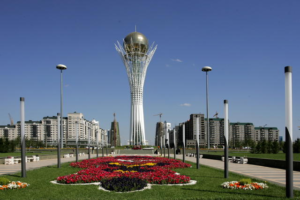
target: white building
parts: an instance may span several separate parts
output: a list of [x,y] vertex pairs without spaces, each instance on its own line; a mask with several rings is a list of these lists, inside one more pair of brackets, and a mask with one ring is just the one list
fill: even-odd
[[[78,133],[78,141],[79,145],[88,145],[89,140],[91,146],[96,145],[98,138],[98,144],[107,143],[107,135],[106,130],[101,129],[98,121],[95,120],[89,121],[85,119],[82,113],[69,113],[68,116],[63,118],[63,142],[64,146],[74,146],[76,143],[76,137]],[[57,116],[51,116],[53,117],[46,116],[40,121],[34,121],[30,120],[25,122],[25,137],[28,139],[32,139],[36,141],[42,141],[48,146],[57,145],[58,139],[58,123]],[[16,125],[12,125],[0,126],[0,137],[5,138],[12,140],[16,139],[17,137],[21,135],[21,125],[19,120]]]

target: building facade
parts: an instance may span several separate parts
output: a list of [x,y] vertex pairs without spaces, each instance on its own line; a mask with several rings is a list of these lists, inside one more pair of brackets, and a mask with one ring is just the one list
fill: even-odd
[[[264,140],[279,141],[279,132],[278,128],[274,127],[254,127],[253,123],[247,122],[229,122],[229,146],[234,147],[241,146],[243,142],[254,141],[258,142]],[[203,147],[207,146],[207,119],[208,118],[204,119],[204,114],[191,114],[189,120],[185,122],[180,123],[178,129],[178,140],[176,141],[179,146],[183,146],[183,125],[185,125],[185,143],[187,147],[189,146],[194,147],[196,144],[196,117],[199,121],[199,125],[198,129],[200,133],[199,138],[200,146]],[[219,147],[224,145],[224,119],[216,117],[217,118],[209,118],[210,136],[210,143],[213,148]]]
[[255,127],[255,141],[261,141],[265,140],[270,141],[268,140],[273,141],[279,141],[277,142],[281,141],[279,139],[279,131],[277,127]]
[[[84,118],[82,113],[69,113],[68,116],[63,118],[63,138],[62,138],[64,146],[72,146],[76,145],[76,138],[78,134],[78,144],[84,146],[82,145],[87,145],[90,140],[90,145],[96,145],[98,140],[98,144],[107,143],[107,135],[103,136],[102,134],[107,134],[105,130],[100,129],[99,122],[95,120],[89,121]],[[57,116],[46,116],[40,121],[34,121],[30,120],[25,122],[25,137],[30,140],[38,141],[42,141],[46,146],[56,146],[58,142],[58,130],[60,129],[58,121]],[[0,126],[0,137],[7,138],[10,140],[14,140],[21,135],[21,124],[19,120],[16,125],[12,125]]]

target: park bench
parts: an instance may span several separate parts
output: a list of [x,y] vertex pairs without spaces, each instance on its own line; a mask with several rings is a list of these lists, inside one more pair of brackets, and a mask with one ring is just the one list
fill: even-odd
[[64,156],[62,157],[66,158],[70,158],[70,155],[68,154],[64,154]]

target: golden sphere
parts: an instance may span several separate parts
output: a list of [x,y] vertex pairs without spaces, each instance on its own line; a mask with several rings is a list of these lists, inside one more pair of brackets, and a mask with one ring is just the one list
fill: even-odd
[[148,49],[148,40],[145,35],[141,34],[143,33],[136,32],[132,32],[125,37],[123,45],[126,52],[126,53],[131,54],[135,54],[137,53],[142,55],[140,56],[142,56],[147,53]]

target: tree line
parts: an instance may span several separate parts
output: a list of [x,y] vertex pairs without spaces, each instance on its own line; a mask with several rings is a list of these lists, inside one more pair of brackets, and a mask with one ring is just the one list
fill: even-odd
[[[21,139],[19,135],[15,140],[8,140],[8,138],[0,138],[0,153],[4,153],[15,152],[16,150],[16,148],[20,148],[21,146]],[[25,138],[25,144],[26,148],[30,148],[32,147],[36,148],[41,147],[45,147],[45,144],[40,139],[39,141],[32,139]]]

